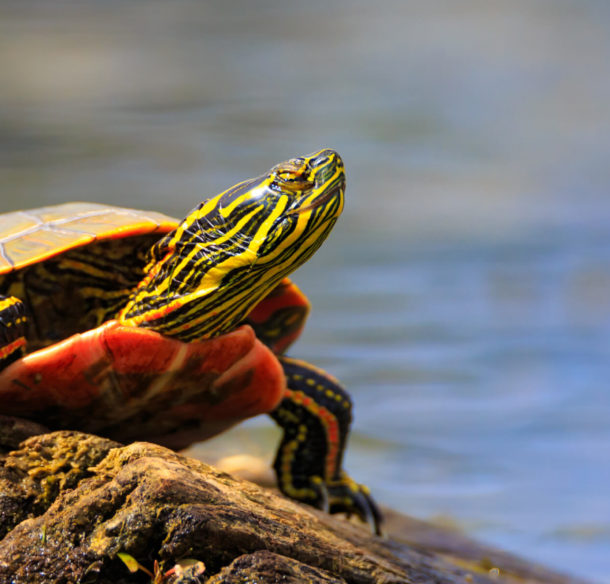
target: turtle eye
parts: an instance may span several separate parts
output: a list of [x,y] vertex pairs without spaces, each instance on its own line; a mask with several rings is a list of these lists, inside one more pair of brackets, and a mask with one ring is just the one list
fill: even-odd
[[287,174],[285,175],[278,175],[278,186],[284,190],[293,191],[302,191],[310,188],[312,183],[304,176],[296,176],[292,174]]
[[294,159],[274,167],[272,175],[273,175],[272,186],[278,190],[293,192],[302,191],[311,188],[312,184],[309,174],[309,170],[303,159]]

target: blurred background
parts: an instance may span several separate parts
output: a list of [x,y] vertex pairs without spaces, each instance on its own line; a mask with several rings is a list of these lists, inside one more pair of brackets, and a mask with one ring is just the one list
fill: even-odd
[[[154,209],[180,217],[201,200],[286,158],[329,146],[342,152],[349,176],[345,214],[324,247],[295,277],[315,305],[307,331],[291,352],[332,371],[348,386],[356,403],[354,428],[346,466],[356,479],[369,485],[379,501],[420,518],[444,520],[485,541],[579,575],[610,583],[610,395],[610,4],[605,0],[443,0],[428,2],[341,0],[276,1],[22,1],[0,3],[0,212],[78,199]],[[269,419],[257,419],[202,447],[201,456],[244,451],[271,458],[277,435]]]

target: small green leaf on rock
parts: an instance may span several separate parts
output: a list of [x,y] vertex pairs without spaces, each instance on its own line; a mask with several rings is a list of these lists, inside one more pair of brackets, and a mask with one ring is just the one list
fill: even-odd
[[132,556],[126,553],[119,552],[117,555],[123,562],[131,573],[134,573],[141,569],[141,567],[137,560]]

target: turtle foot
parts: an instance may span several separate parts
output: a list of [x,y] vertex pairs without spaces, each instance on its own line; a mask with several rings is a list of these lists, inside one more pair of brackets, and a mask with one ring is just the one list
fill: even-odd
[[318,507],[332,514],[343,513],[349,517],[355,515],[361,520],[369,525],[372,532],[376,535],[382,535],[381,527],[383,520],[382,513],[372,497],[368,488],[364,485],[354,482],[347,474],[342,474],[341,478],[325,483],[320,480],[314,481],[314,488],[320,495],[319,501],[323,504]]

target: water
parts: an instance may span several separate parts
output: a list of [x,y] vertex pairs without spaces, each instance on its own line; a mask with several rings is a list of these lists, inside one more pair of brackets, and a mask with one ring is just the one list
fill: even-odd
[[[180,217],[199,200],[288,157],[332,145],[344,155],[348,174],[347,210],[325,247],[295,276],[315,304],[309,327],[293,352],[331,370],[348,385],[356,403],[355,426],[346,466],[385,503],[421,518],[449,517],[478,538],[591,579],[610,582],[610,401],[606,384],[610,374],[610,165],[610,6],[605,0],[406,3],[398,0],[286,3],[273,0],[209,2],[3,2],[0,11],[0,211],[80,199],[158,209]],[[258,419],[222,442],[224,448],[271,449],[268,422]]]

